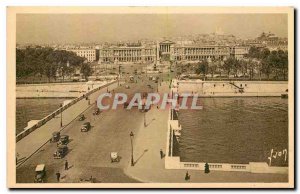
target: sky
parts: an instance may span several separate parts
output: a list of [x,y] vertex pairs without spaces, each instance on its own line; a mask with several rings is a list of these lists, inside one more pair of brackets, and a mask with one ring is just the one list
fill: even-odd
[[83,42],[87,43],[94,42],[128,41],[136,41],[140,39],[148,39],[155,40],[165,37],[169,38],[195,34],[212,33],[217,29],[221,29],[226,34],[232,34],[240,38],[255,38],[263,32],[271,32],[280,37],[287,37],[288,29],[287,18],[287,14],[18,14],[16,26],[17,28],[17,43],[21,44],[26,43],[78,43]]

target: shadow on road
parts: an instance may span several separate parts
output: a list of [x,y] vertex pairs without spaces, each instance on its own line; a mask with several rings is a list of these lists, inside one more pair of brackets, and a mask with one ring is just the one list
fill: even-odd
[[155,119],[154,117],[148,124],[146,123],[145,127],[149,126]]
[[149,149],[145,149],[143,153],[138,157],[136,161],[134,161],[134,165],[137,164],[137,163],[144,155],[148,150]]

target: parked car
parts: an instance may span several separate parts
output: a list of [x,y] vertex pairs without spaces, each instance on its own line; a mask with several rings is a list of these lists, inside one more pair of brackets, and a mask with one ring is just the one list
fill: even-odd
[[117,152],[111,152],[110,156],[111,158],[111,163],[115,162],[119,162],[120,161],[120,157],[119,157]]
[[100,109],[99,108],[95,108],[93,114],[94,115],[99,115],[100,113]]
[[84,114],[83,114],[79,116],[79,121],[81,121],[85,120],[85,118]]
[[58,145],[67,145],[69,142],[69,136],[67,135],[61,135],[60,140],[59,139]]
[[37,183],[43,183],[45,178],[46,174],[45,164],[40,164],[36,166],[35,170],[36,174],[35,172],[35,177],[34,182]]
[[88,132],[89,131],[91,127],[90,122],[86,122],[82,125],[81,130],[81,132]]
[[68,149],[67,145],[60,145],[57,147],[57,151],[53,154],[54,159],[59,159],[64,158],[68,151]]
[[58,142],[60,138],[60,132],[54,132],[53,131],[52,136],[50,140],[51,143]]

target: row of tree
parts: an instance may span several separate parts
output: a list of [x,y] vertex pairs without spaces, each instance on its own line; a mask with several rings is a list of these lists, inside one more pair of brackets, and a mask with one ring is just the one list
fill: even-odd
[[31,48],[29,47],[25,49],[16,49],[16,74],[17,78],[24,78],[32,76],[46,76],[50,82],[50,78],[56,79],[58,74],[63,77],[72,75],[76,69],[80,69],[84,76],[86,73],[91,74],[91,69],[88,64],[84,63],[85,59],[76,55],[75,53],[63,50],[54,50],[51,48]]
[[239,60],[233,57],[230,57],[224,61],[215,60],[211,62],[205,61],[199,62],[196,69],[196,73],[205,76],[209,74],[213,77],[217,72],[221,78],[224,72],[229,78],[231,74],[235,77],[247,77],[252,80],[256,74],[260,79],[264,76],[269,81],[271,74],[275,80],[280,78],[286,80],[288,71],[288,52],[280,50],[276,51],[277,50],[271,51],[266,48],[261,48],[251,47],[247,56],[243,59]]

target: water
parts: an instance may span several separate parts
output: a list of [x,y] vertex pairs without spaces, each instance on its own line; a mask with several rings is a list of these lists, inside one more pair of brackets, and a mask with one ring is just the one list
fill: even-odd
[[38,99],[17,99],[16,102],[16,134],[20,133],[27,125],[27,122],[31,120],[39,120],[58,109],[60,105],[64,100],[69,100],[66,98],[42,98]]
[[[281,151],[288,148],[288,103],[287,99],[275,98],[205,98],[201,99],[203,106],[203,110],[180,110],[179,115],[179,121],[182,126],[182,133],[179,144],[179,149],[181,161],[196,162],[236,163],[245,164],[251,162],[268,162],[268,158],[271,149]],[[288,164],[284,161],[284,157],[278,157],[271,162],[278,166],[284,166]]]

